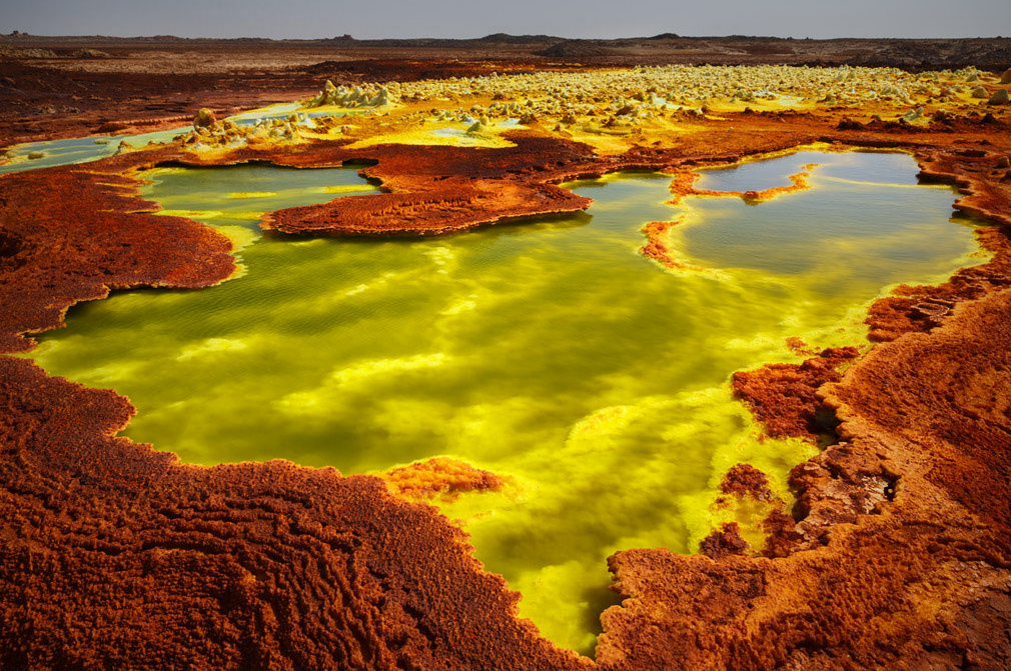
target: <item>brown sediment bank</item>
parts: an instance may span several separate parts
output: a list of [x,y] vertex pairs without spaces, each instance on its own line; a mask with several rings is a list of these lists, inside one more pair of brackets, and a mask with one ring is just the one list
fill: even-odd
[[[1005,668],[1011,656],[1011,513],[1007,507],[1011,485],[1011,264],[1007,262],[1011,191],[1003,160],[1011,154],[1011,134],[1001,121],[967,117],[940,129],[913,132],[899,125],[841,124],[837,112],[820,115],[752,114],[705,122],[670,148],[635,147],[619,156],[598,156],[581,143],[514,133],[505,149],[379,146],[356,149],[324,142],[276,152],[241,150],[214,159],[215,164],[263,159],[300,168],[367,160],[366,174],[393,192],[274,213],[267,223],[278,230],[316,234],[441,233],[520,216],[582,208],[587,203],[554,185],[566,180],[632,168],[674,171],[783,150],[817,141],[913,150],[927,178],[957,183],[965,193],[955,206],[1001,225],[979,234],[993,261],[960,272],[939,288],[907,288],[875,305],[869,319],[880,343],[840,374],[834,368],[852,353],[832,352],[821,365],[775,366],[741,375],[737,390],[777,435],[809,435],[812,413],[829,409],[838,421],[838,442],[793,470],[797,524],[778,523],[770,557],[680,556],[659,548],[620,551],[609,560],[624,603],[606,610],[595,662],[558,649],[515,615],[515,595],[473,559],[465,537],[429,506],[394,497],[380,478],[301,468],[284,461],[199,468],[114,435],[134,412],[125,398],[51,377],[23,358],[0,356],[0,539],[0,663],[6,668],[227,668],[668,669]],[[206,162],[175,147],[123,154],[100,162],[0,176],[0,345],[7,353],[31,346],[21,335],[58,327],[68,305],[130,286],[207,286],[232,273],[227,240],[187,220],[146,214],[155,207],[131,195],[133,170],[167,162],[197,165]],[[448,469],[467,486],[492,486],[488,477]],[[452,175],[487,181],[464,189]]]

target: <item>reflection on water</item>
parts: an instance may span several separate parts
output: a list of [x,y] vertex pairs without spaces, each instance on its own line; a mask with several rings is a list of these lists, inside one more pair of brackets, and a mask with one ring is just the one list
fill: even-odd
[[[938,236],[963,239],[957,226],[938,227],[938,214],[951,207],[951,190],[946,187],[915,186],[915,164],[909,155],[897,153],[871,154],[854,152],[835,154],[804,152],[777,160],[745,164],[739,168],[705,173],[705,189],[747,191],[747,183],[738,171],[765,189],[790,183],[782,175],[798,173],[804,164],[817,164],[808,180],[814,191],[786,196],[754,206],[735,198],[696,199],[686,204],[691,212],[682,225],[674,228],[672,243],[686,257],[703,266],[723,268],[749,268],[782,274],[806,274],[828,294],[841,282],[863,282],[878,288],[904,277],[917,275],[925,259],[936,259],[940,252]],[[860,265],[859,271],[834,266],[856,262]],[[775,170],[781,164],[787,172]]]
[[[760,441],[751,415],[729,395],[729,374],[768,362],[799,360],[784,345],[785,338],[798,335],[814,346],[859,344],[867,303],[893,282],[934,280],[967,263],[974,246],[968,227],[948,222],[952,195],[948,189],[904,187],[916,167],[904,154],[804,154],[747,166],[756,189],[781,184],[801,163],[822,163],[812,177],[813,189],[751,207],[736,199],[692,198],[685,201],[686,224],[672,228],[670,244],[688,259],[721,272],[667,271],[638,255],[642,224],[683,214],[667,204],[669,179],[658,175],[617,175],[569,186],[596,200],[587,213],[434,239],[282,240],[258,237],[241,251],[246,274],[211,289],[196,291],[135,291],[72,309],[67,328],[48,335],[34,356],[49,372],[127,394],[140,411],[125,434],[202,464],[284,458],[309,466],[334,466],[346,474],[376,471],[438,455],[456,457],[511,479],[503,492],[466,495],[442,508],[471,533],[478,558],[524,594],[520,609],[557,643],[585,652],[593,649],[599,611],[610,602],[605,558],[617,549],[662,546],[690,553],[711,528],[710,502],[726,469],[745,460],[766,472],[784,497],[786,472],[815,449],[797,441]],[[215,226],[249,228],[262,210],[329,199],[363,181],[347,169],[305,171],[244,167],[158,171],[146,196]]]

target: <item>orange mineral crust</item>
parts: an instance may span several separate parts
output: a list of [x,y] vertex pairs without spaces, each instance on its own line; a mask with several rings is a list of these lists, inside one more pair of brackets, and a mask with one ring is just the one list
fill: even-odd
[[698,189],[695,185],[700,175],[696,172],[686,172],[675,176],[672,182],[672,204],[680,204],[685,197],[692,196],[723,197],[737,197],[749,203],[756,203],[769,200],[780,195],[798,192],[809,188],[808,178],[815,165],[811,164],[804,166],[804,171],[787,177],[792,184],[774,187],[759,191],[752,190],[743,192],[739,191],[718,191],[703,189]]
[[4,668],[110,669],[114,668],[441,669],[580,669],[589,664],[539,638],[531,623],[514,618],[517,595],[506,590],[504,579],[484,572],[472,556],[464,535],[427,505],[409,503],[387,493],[383,480],[369,476],[342,477],[334,469],[305,469],[283,461],[204,468],[179,464],[174,456],[111,435],[125,425],[135,410],[123,396],[48,377],[28,360],[0,356],[0,450],[2,543],[0,550],[0,665]]
[[[404,497],[497,486],[498,476],[449,464],[428,464],[380,477],[351,476],[279,461],[201,468],[115,435],[134,413],[125,397],[50,377],[27,360],[0,355],[0,668],[37,669],[602,669],[1007,669],[1011,654],[1011,472],[1011,295],[1006,228],[989,228],[979,235],[994,259],[934,288],[906,288],[876,304],[869,318],[879,343],[860,359],[851,349],[830,350],[799,365],[775,366],[735,376],[735,388],[773,435],[811,438],[833,426],[820,420],[818,409],[829,410],[838,441],[790,475],[798,502],[792,516],[769,517],[766,557],[751,556],[737,529],[728,525],[710,536],[709,558],[644,547],[618,552],[609,559],[623,603],[605,610],[595,662],[555,647],[515,614],[516,595],[474,560],[466,537],[432,507]],[[914,128],[898,123],[843,123],[841,110],[813,113],[740,114],[697,121],[696,130],[600,156],[589,145],[528,131],[508,134],[514,146],[496,149],[387,145],[349,149],[347,141],[239,150],[204,158],[177,146],[127,153],[91,164],[0,176],[0,352],[31,349],[27,335],[59,326],[68,305],[133,286],[202,287],[224,280],[235,268],[228,239],[190,220],[150,215],[157,207],[134,196],[136,170],[162,164],[212,165],[260,160],[296,167],[331,166],[358,160],[386,192],[269,214],[264,225],[285,233],[336,235],[447,233],[522,216],[583,209],[590,202],[556,186],[564,181],[627,169],[661,170],[671,174],[822,141],[844,146],[902,148],[915,152],[927,178],[959,184],[964,196],[955,206],[1003,226],[1011,224],[1007,168],[1011,136],[1004,121],[974,117]],[[767,496],[760,474],[739,466],[726,480],[728,494]],[[944,310],[925,307],[941,295]]]
[[959,270],[945,283],[932,286],[917,286],[901,285],[894,290],[893,295],[875,302],[870,309],[866,322],[870,327],[868,338],[875,342],[888,342],[908,332],[928,331],[942,323],[958,303],[980,297],[989,291],[1008,286],[1011,282],[1011,243],[1008,228],[988,227],[976,231],[980,246],[994,255],[989,262]]
[[774,495],[770,489],[767,476],[760,470],[749,464],[739,463],[729,469],[720,484],[719,489],[724,494],[740,497],[747,497],[759,501],[770,501],[775,499]]
[[649,222],[643,226],[642,231],[648,242],[639,249],[639,253],[645,257],[655,261],[668,268],[674,269],[684,267],[684,264],[677,260],[676,256],[667,243],[667,237],[671,228],[682,222],[683,216],[674,220]]
[[[673,175],[670,189],[672,196],[669,204],[678,205],[687,197],[736,197],[753,204],[769,200],[781,195],[797,192],[809,188],[808,178],[814,165],[807,165],[804,172],[788,176],[791,184],[758,191],[719,191],[698,189],[695,185],[699,177],[699,172],[687,170],[680,171]],[[670,229],[683,222],[684,216],[673,220],[648,222],[641,230],[648,240],[639,250],[642,255],[670,269],[688,268],[689,266],[678,258],[667,242]]]
[[842,377],[837,368],[859,356],[855,347],[825,349],[818,357],[809,358],[801,364],[772,364],[754,371],[739,371],[733,374],[732,383],[735,396],[745,401],[770,436],[778,438],[796,437],[813,439],[827,430],[818,414],[817,390],[825,383],[837,381]]
[[344,161],[365,160],[377,165],[361,170],[364,176],[381,181],[385,193],[380,196],[349,196],[323,205],[290,208],[273,213],[264,220],[263,227],[291,234],[319,233],[341,235],[413,234],[418,235],[445,233],[524,216],[573,212],[585,209],[591,201],[546,182],[541,176],[546,169],[588,162],[593,156],[588,147],[571,142],[526,136],[518,139],[516,147],[497,149],[426,146],[383,145],[356,150],[308,151],[304,160],[339,164]]
[[502,478],[491,472],[473,467],[465,462],[443,457],[430,459],[394,469],[382,475],[391,491],[406,498],[417,500],[440,498],[444,500],[454,500],[463,493],[500,490],[504,483]]
[[110,290],[146,286],[190,288],[207,287],[225,279],[236,269],[229,239],[217,232],[187,219],[131,213],[154,205],[135,198],[132,192],[135,181],[115,174],[97,175],[80,167],[70,166],[3,175],[0,185],[0,351],[27,351],[33,343],[19,334],[40,332],[61,325],[65,311],[76,302],[107,297]]
[[975,298],[991,290],[1008,285],[1011,274],[1011,245],[1007,236],[1011,228],[1011,216],[1008,205],[1011,201],[1011,175],[1008,152],[983,149],[955,149],[951,151],[922,150],[916,154],[922,168],[920,175],[921,181],[955,184],[963,195],[955,202],[955,209],[1002,224],[1003,228],[982,229],[977,233],[982,247],[994,255],[989,263],[960,270],[947,282],[938,286],[899,286],[894,296],[875,304],[871,310],[867,322],[871,326],[870,339],[879,342],[892,340],[905,332],[929,330],[940,323],[960,301]]

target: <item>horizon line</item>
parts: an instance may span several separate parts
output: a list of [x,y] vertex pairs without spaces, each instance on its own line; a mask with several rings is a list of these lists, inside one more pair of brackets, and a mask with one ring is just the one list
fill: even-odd
[[148,35],[84,34],[66,34],[62,35],[31,33],[15,29],[10,32],[0,33],[0,38],[15,38],[19,37],[55,39],[60,38],[87,38],[140,39],[221,40],[307,41],[311,42],[348,40],[357,42],[442,40],[447,41],[479,41],[498,36],[513,38],[534,37],[573,41],[603,41],[657,39],[669,36],[668,39],[728,39],[733,38],[756,39],[774,39],[800,41],[865,40],[945,40],[968,39],[1011,39],[1010,35],[962,35],[919,37],[869,36],[804,37],[769,35],[748,35],[735,33],[722,35],[692,35],[664,32],[651,35],[608,37],[566,37],[558,35],[526,33],[518,34],[497,32],[475,37],[422,36],[404,37],[369,37],[359,38],[348,34],[328,37],[271,37],[246,35],[229,37],[191,36],[164,33]]

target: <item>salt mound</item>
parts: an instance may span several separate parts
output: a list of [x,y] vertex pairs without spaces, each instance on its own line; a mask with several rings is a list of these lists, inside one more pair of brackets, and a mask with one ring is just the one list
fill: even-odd
[[994,105],[1001,105],[1009,103],[1009,94],[1007,89],[998,89],[989,100],[987,104]]
[[364,88],[357,86],[351,89],[341,86],[336,86],[328,79],[323,89],[317,96],[305,103],[303,107],[335,106],[344,108],[367,107],[381,107],[390,103],[390,92],[386,86]]
[[207,108],[201,108],[194,118],[193,124],[194,128],[209,128],[216,125],[217,121],[213,111]]

